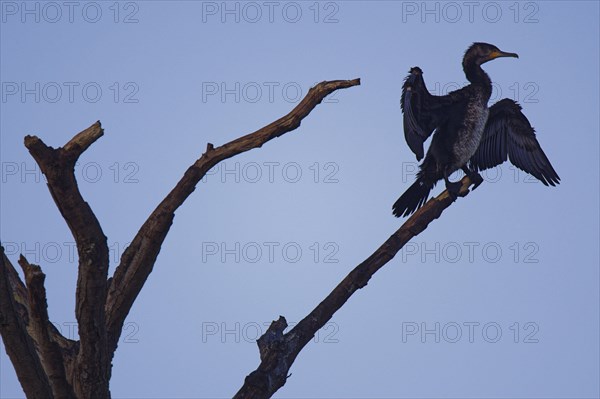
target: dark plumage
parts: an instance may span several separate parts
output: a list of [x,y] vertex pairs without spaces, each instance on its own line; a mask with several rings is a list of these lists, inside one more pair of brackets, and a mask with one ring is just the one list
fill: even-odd
[[487,109],[492,90],[491,80],[481,67],[483,63],[499,57],[512,57],[519,58],[517,54],[500,51],[496,46],[485,43],[474,43],[466,52],[463,59],[463,69],[470,84],[460,89],[443,96],[432,96],[427,89],[419,67],[413,67],[404,83],[401,100],[405,138],[409,147],[420,161],[424,157],[423,144],[435,130],[430,146],[417,174],[417,179],[393,205],[393,214],[398,217],[411,215],[426,202],[432,189],[439,180],[444,179],[449,194],[455,199],[460,188],[460,182],[450,182],[448,177],[460,168],[470,177],[475,189],[483,180],[478,172],[495,166],[509,159],[515,166],[539,179],[544,184],[553,186],[559,183],[560,179],[537,141],[534,130],[516,102],[509,99],[503,99]]

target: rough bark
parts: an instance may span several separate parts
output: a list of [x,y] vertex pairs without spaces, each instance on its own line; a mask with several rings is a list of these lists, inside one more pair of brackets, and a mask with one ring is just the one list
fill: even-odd
[[29,321],[29,311],[27,303],[28,293],[18,274],[4,253],[4,248],[0,246],[0,330],[7,353],[14,367],[20,383],[28,398],[41,398],[52,397],[52,392],[48,378],[44,370],[33,340],[27,331],[27,325]]
[[28,299],[30,320],[28,330],[29,334],[37,344],[38,352],[43,360],[42,365],[49,380],[54,398],[76,398],[71,385],[68,383],[65,371],[65,361],[69,362],[73,359],[64,358],[59,343],[53,340],[53,332],[50,328],[51,324],[48,317],[47,308],[46,291],[44,285],[45,276],[38,265],[30,264],[22,254],[18,262],[22,268],[25,276],[25,278],[28,294]]
[[[357,290],[363,288],[377,271],[393,258],[408,241],[426,229],[429,224],[440,216],[445,209],[453,203],[446,190],[437,197],[432,199],[416,212],[370,256],[351,271],[316,308],[288,332],[284,333],[288,323],[282,315],[272,323],[265,333],[257,341],[261,362],[258,367],[246,377],[243,385],[234,397],[235,399],[262,398],[269,398],[280,388],[284,385],[289,375],[289,369],[301,350],[314,336],[319,329],[323,327]],[[468,194],[471,183],[469,177],[464,177],[459,195],[463,197]]]
[[105,315],[106,292],[108,265],[108,249],[107,240],[97,219],[88,203],[84,201],[78,188],[74,172],[75,164],[81,154],[94,142],[104,134],[99,121],[96,123],[75,136],[63,147],[55,149],[44,144],[42,140],[34,136],[25,136],[25,145],[46,177],[49,190],[59,210],[70,230],[76,243],[79,261],[75,311],[80,339],[75,368],[69,379],[75,393],[79,397],[110,398],[109,389],[110,362],[112,357],[108,351]]

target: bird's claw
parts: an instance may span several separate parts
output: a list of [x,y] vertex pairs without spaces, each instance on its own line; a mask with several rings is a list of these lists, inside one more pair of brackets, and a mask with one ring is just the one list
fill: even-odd
[[449,182],[446,184],[446,188],[452,201],[455,201],[459,195],[460,189],[462,185],[461,182]]

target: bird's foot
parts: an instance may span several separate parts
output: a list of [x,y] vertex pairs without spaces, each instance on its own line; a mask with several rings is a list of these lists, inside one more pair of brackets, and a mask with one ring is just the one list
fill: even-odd
[[446,182],[446,188],[452,201],[455,201],[459,195],[460,189],[462,185],[460,181],[456,182]]
[[465,165],[462,168],[463,172],[468,176],[471,182],[474,186],[473,186],[472,190],[474,190],[483,182],[483,178],[482,177],[478,172],[477,170],[472,170]]

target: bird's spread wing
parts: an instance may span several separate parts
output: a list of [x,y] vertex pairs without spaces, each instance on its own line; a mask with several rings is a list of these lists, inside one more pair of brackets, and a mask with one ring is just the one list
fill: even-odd
[[401,101],[401,107],[404,115],[403,120],[405,138],[409,147],[415,154],[418,160],[422,159],[424,155],[423,144],[436,128],[442,124],[448,118],[450,107],[460,100],[460,94],[456,92],[443,96],[436,96],[429,93],[422,76],[422,70],[418,67],[413,67],[405,80],[403,87]]
[[519,104],[509,99],[504,99],[491,106],[487,121],[479,147],[470,160],[471,167],[477,170],[484,170],[500,164],[508,159],[520,169],[534,176],[544,184],[554,186],[559,183],[560,179],[538,142],[533,128],[523,113]]

